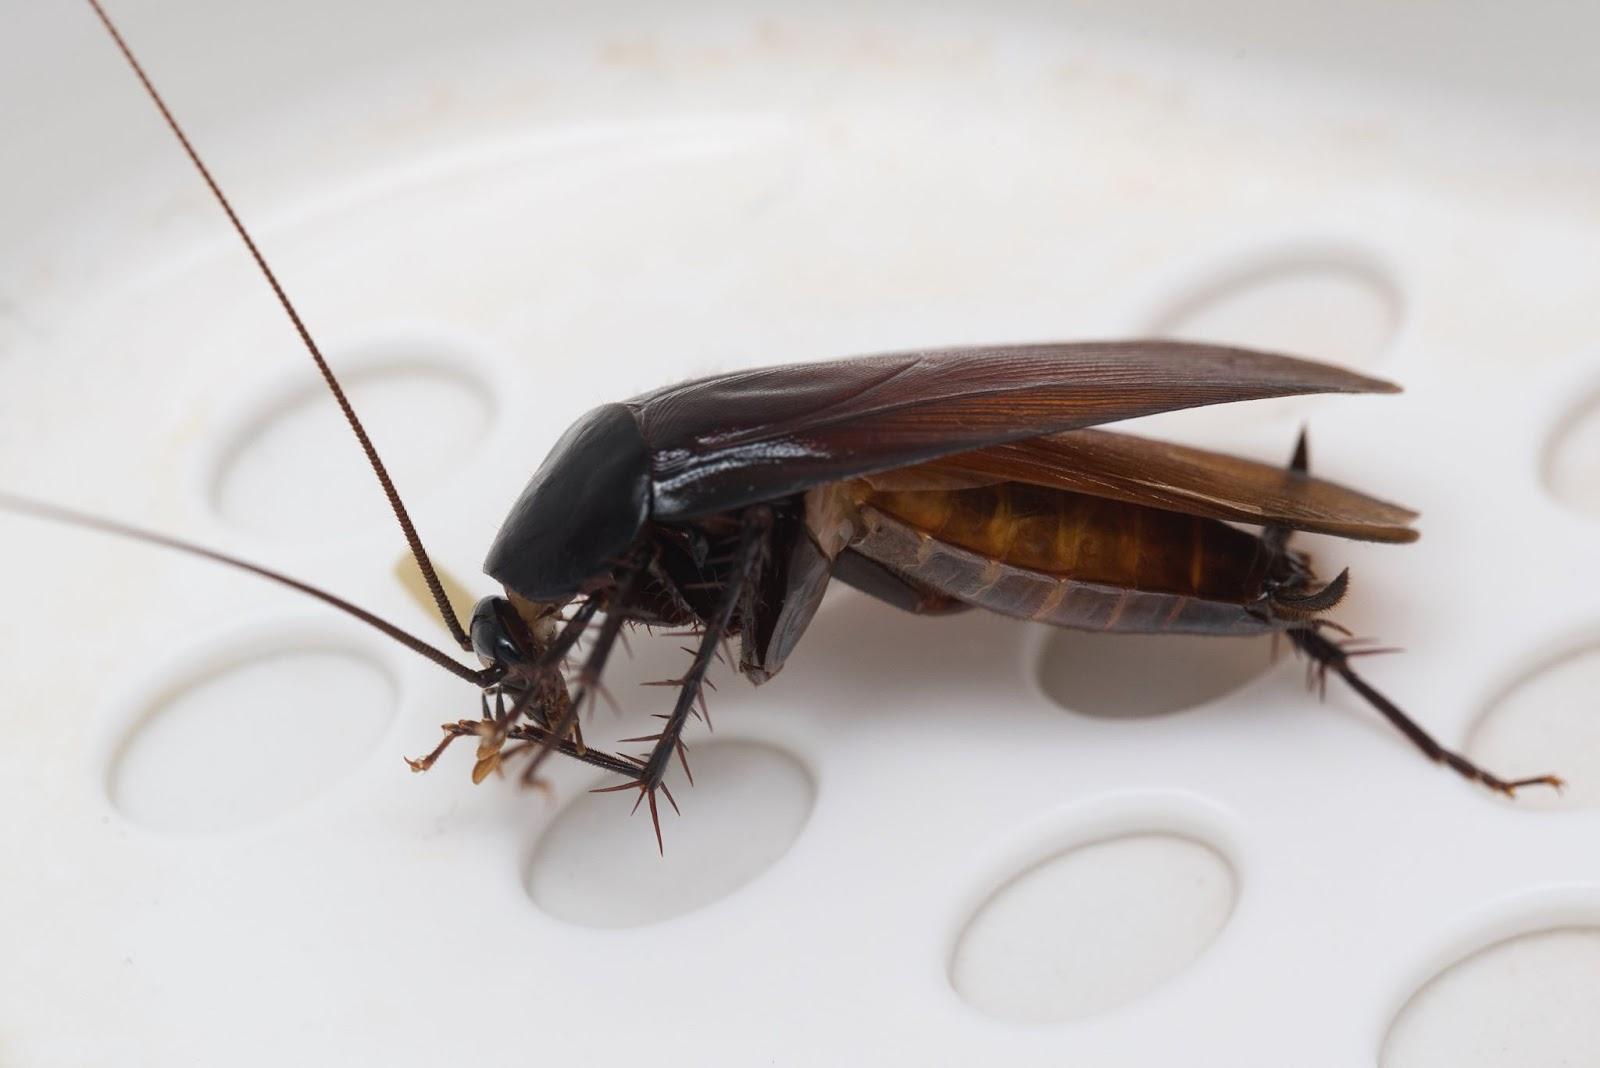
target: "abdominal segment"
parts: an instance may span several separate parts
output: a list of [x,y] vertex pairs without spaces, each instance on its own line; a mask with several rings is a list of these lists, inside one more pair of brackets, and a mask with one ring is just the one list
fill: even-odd
[[861,525],[852,549],[935,591],[1006,615],[1081,629],[1139,633],[1176,632],[1245,635],[1282,627],[1263,612],[1246,610],[1261,598],[1272,555],[1257,537],[1218,521],[1070,492],[1015,483],[951,489],[885,490],[859,482],[850,484]]

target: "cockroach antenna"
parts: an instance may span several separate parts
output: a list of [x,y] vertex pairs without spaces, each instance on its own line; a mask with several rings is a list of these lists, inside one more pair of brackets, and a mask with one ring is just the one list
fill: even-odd
[[480,687],[492,686],[502,673],[494,669],[475,670],[458,662],[447,653],[380,617],[329,592],[268,568],[214,549],[117,521],[10,493],[0,492],[0,510],[109,534],[202,558],[247,572],[313,597],[369,625],[459,677]]
[[341,385],[308,328],[238,214],[99,0],[87,0],[212,194],[261,271],[338,404],[380,484],[445,625],[462,651],[471,651],[472,643],[462,626],[394,484],[370,438]]

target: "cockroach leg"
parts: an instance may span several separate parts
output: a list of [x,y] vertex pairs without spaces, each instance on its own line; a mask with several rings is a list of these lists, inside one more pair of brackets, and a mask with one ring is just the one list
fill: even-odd
[[732,560],[732,568],[726,581],[720,584],[722,591],[716,610],[708,620],[689,670],[678,681],[678,698],[660,733],[635,740],[655,742],[633,781],[606,788],[596,792],[614,792],[632,788],[640,791],[639,801],[647,801],[660,853],[664,849],[655,794],[660,789],[676,811],[677,805],[663,785],[663,778],[674,754],[688,766],[681,742],[681,734],[689,716],[702,695],[706,672],[741,603],[747,585],[753,581],[763,561],[774,518],[771,508],[763,505],[750,508],[744,513],[740,541]]
[[433,750],[421,758],[405,758],[408,765],[414,772],[422,773],[430,769],[448,747],[456,738],[476,733],[477,724],[470,721],[461,721],[454,724],[442,725],[444,736]]
[[[647,572],[658,590],[662,591],[669,598],[673,612],[681,618],[694,619],[695,615],[694,609],[681,594],[679,588],[657,558],[652,557],[647,566]],[[654,634],[647,625],[647,631]]]
[[[1303,425],[1287,469],[1291,474],[1303,476],[1309,475],[1309,451],[1307,430]],[[1262,532],[1262,542],[1272,553],[1280,553],[1284,551],[1293,532],[1293,528],[1280,524],[1268,524]]]
[[[557,739],[545,728],[529,723],[512,728],[509,737],[519,742],[527,742],[535,752],[535,756],[545,752],[559,752],[566,756],[606,771],[632,777],[639,773],[643,762],[627,756],[605,752],[597,749],[588,749],[580,754],[569,739]],[[530,763],[529,768],[523,771],[523,780],[526,785],[537,785],[537,781],[529,774],[529,770],[538,766]],[[521,753],[527,750],[518,745],[516,752]],[[507,748],[502,757],[510,754],[512,750]]]
[[[531,783],[537,770],[552,751],[559,749],[583,759],[586,752],[578,734],[569,743],[568,736],[576,731],[579,713],[586,701],[592,701],[596,693],[603,692],[600,681],[605,666],[626,622],[627,609],[643,576],[648,573],[648,554],[641,554],[626,564],[623,576],[612,592],[607,608],[607,615],[576,679],[576,691],[566,703],[560,718],[554,725],[544,725],[541,743],[523,773],[523,782]],[[553,744],[560,739],[561,745]]]
[[[445,735],[433,750],[421,758],[404,758],[413,772],[421,773],[429,770],[456,738],[471,736],[486,740],[497,728],[497,717],[490,713],[487,701],[487,690],[480,697],[482,705],[482,714],[479,720],[462,720],[440,726]],[[482,742],[480,742],[480,763],[482,756]],[[497,688],[497,701],[502,699]]]
[[[421,758],[406,758],[406,762],[415,773],[428,771],[456,738],[471,735],[480,739],[473,775],[474,782],[480,782],[491,772],[497,770],[502,759],[501,749],[512,729],[525,713],[542,726],[549,728],[548,716],[543,706],[536,700],[539,680],[560,669],[563,660],[592,619],[598,605],[591,601],[584,604],[564,625],[554,640],[528,672],[533,683],[519,693],[508,708],[504,684],[497,684],[480,692],[481,717],[477,722],[465,720],[443,725],[444,737],[432,752]],[[488,698],[492,692],[496,706],[491,714]],[[576,743],[582,748],[581,737]]]
[[1309,475],[1309,457],[1308,428],[1303,424],[1297,437],[1296,446],[1291,458],[1288,468],[1291,472],[1303,475]]
[[1432,761],[1446,765],[1464,777],[1512,798],[1519,788],[1538,785],[1549,786],[1559,791],[1565,786],[1564,780],[1554,775],[1544,775],[1512,780],[1505,780],[1485,770],[1463,756],[1444,747],[1395,705],[1358,675],[1348,664],[1353,653],[1325,637],[1314,628],[1288,630],[1289,638],[1308,658],[1322,678],[1330,670],[1339,675],[1373,707],[1398,729]]

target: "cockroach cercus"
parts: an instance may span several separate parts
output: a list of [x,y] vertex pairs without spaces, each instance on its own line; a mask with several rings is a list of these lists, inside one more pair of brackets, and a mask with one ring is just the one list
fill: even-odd
[[[489,547],[484,570],[504,591],[480,600],[463,628],[392,482],[338,380],[250,235],[100,4],[89,1],[262,270],[367,455],[447,628],[476,668],[339,598],[278,573],[177,539],[35,501],[6,496],[4,507],[196,553],[303,591],[382,631],[480,689],[482,716],[445,725],[441,743],[410,766],[426,771],[457,737],[477,739],[476,781],[520,753],[528,782],[548,754],[560,753],[622,777],[606,790],[633,791],[647,803],[660,845],[658,801],[671,760],[684,758],[682,733],[702,700],[705,674],[724,639],[738,638],[738,670],[758,685],[776,675],[799,642],[833,578],[910,612],[933,614],[980,609],[1064,627],[1126,633],[1282,634],[1325,676],[1339,675],[1431,759],[1506,795],[1530,784],[1561,785],[1554,775],[1506,781],[1444,747],[1354,671],[1345,632],[1325,616],[1347,592],[1348,570],[1325,583],[1288,540],[1296,529],[1384,542],[1414,541],[1413,512],[1309,475],[1304,436],[1286,469],[1092,427],[1162,411],[1299,394],[1393,392],[1396,386],[1332,366],[1239,348],[1161,340],[952,348],[740,371],[670,386],[581,415],[534,473]],[[699,638],[662,726],[642,755],[611,754],[583,745],[578,712],[595,693],[621,630],[630,623],[690,628]],[[566,662],[585,633],[593,639],[575,671]]]

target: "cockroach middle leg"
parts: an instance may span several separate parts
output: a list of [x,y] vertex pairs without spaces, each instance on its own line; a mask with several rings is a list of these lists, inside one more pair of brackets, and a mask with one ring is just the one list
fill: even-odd
[[[534,727],[536,734],[514,731],[508,736],[528,739],[537,743],[531,760],[522,773],[523,783],[531,785],[538,769],[550,753],[563,748],[555,744],[557,740],[570,745],[576,753],[585,753],[580,736],[574,734],[569,743],[568,736],[576,731],[579,714],[583,705],[597,694],[605,694],[601,680],[605,667],[627,621],[627,607],[632,601],[642,577],[648,573],[650,556],[646,550],[627,562],[622,576],[610,594],[606,617],[577,677],[576,691],[566,702],[559,719],[552,724],[547,722]],[[632,776],[639,770],[632,762],[624,762],[618,767],[607,767]]]
[[629,740],[654,742],[653,747],[632,781],[597,791],[604,792],[639,789],[639,801],[647,801],[658,844],[658,851],[664,852],[656,795],[658,790],[664,793],[676,811],[677,807],[663,780],[671,760],[675,754],[687,765],[680,737],[688,718],[701,697],[707,671],[744,597],[745,591],[760,568],[767,549],[767,539],[774,521],[772,510],[766,506],[756,506],[744,512],[740,540],[732,561],[732,567],[713,615],[708,618],[689,670],[677,681],[678,699],[659,734]]
[[1442,745],[1394,704],[1357,674],[1349,664],[1351,657],[1371,650],[1352,653],[1313,628],[1288,630],[1288,636],[1298,649],[1305,653],[1316,669],[1324,674],[1330,670],[1337,674],[1400,731],[1431,760],[1449,767],[1464,777],[1512,798],[1519,788],[1543,784],[1559,790],[1566,784],[1556,775],[1544,775],[1512,780],[1502,779]]

